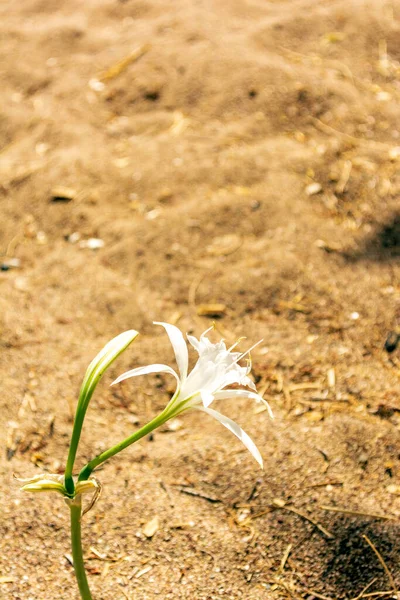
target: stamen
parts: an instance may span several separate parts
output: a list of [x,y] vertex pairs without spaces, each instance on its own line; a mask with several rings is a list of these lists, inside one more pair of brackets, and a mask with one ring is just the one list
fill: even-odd
[[201,339],[205,336],[206,336],[207,333],[215,329],[215,322],[213,322],[211,326],[212,327],[210,327],[205,331],[201,334],[200,339]]
[[247,365],[247,373],[248,375],[251,371],[252,369],[252,360],[251,355],[248,356],[250,357],[246,359]]
[[228,352],[230,352],[243,340],[247,338],[244,336],[240,337],[239,337],[237,341],[228,349]]
[[252,351],[253,349],[261,343],[263,342],[263,339],[260,340],[252,346],[245,352],[239,356],[235,362],[237,363],[239,361]]

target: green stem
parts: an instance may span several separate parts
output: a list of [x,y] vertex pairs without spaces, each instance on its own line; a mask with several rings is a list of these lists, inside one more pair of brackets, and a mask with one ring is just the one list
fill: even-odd
[[75,460],[76,455],[81,433],[86,410],[77,411],[75,418],[71,440],[69,450],[65,472],[64,479],[64,484],[69,494],[74,494],[74,484],[72,475],[73,467]]
[[76,577],[80,593],[82,600],[92,600],[92,596],[89,588],[84,565],[81,538],[81,518],[82,512],[81,497],[79,494],[70,504],[71,526],[71,539],[73,562]]
[[84,481],[88,479],[95,468],[124,449],[148,434],[171,418],[171,413],[165,409],[164,411],[136,432],[124,440],[99,455],[89,462],[81,471],[78,478],[78,481]]

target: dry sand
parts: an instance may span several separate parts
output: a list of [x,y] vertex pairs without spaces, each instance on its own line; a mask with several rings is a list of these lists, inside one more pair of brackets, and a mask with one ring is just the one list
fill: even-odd
[[[198,335],[216,318],[217,333],[231,343],[244,334],[250,343],[264,339],[253,355],[255,380],[276,413],[273,423],[249,401],[225,401],[221,409],[251,433],[266,460],[263,473],[235,438],[203,414],[190,414],[128,450],[97,473],[105,488],[97,507],[84,518],[85,553],[96,600],[210,599],[352,598],[400,586],[399,358],[382,350],[386,338],[400,318],[400,3],[396,0],[182,0],[68,0],[3,0],[0,6],[1,95],[0,118],[0,249],[3,268],[20,265],[0,273],[1,481],[0,597],[5,599],[68,600],[78,598],[69,555],[68,515],[61,499],[23,495],[12,481],[12,472],[23,476],[63,470],[77,394],[86,365],[106,341],[124,329],[135,328],[143,334],[103,379],[89,409],[78,460],[79,465],[153,417],[169,399],[174,383],[167,377],[147,377],[110,389],[107,384],[125,369],[154,362],[174,363],[168,340],[151,322],[164,319]],[[160,526],[150,539],[142,528],[157,515]],[[87,246],[92,237],[105,242],[97,251]]]

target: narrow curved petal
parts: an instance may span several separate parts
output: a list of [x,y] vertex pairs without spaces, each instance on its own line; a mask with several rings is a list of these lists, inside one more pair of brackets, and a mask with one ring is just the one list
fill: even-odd
[[214,399],[214,394],[210,392],[203,390],[202,389],[200,393],[203,406],[206,408],[208,408],[213,401]]
[[182,333],[176,326],[167,323],[161,322],[154,322],[154,324],[163,326],[168,334],[170,341],[174,351],[182,383],[186,379],[187,375],[188,367],[188,351],[186,343]]
[[258,394],[254,392],[251,392],[247,390],[231,390],[227,389],[229,390],[224,390],[214,393],[215,400],[221,400],[240,397],[245,398],[253,399],[257,402],[262,402],[266,407],[270,416],[273,420],[274,416],[273,413],[268,402]]
[[144,367],[136,368],[126,372],[118,377],[111,385],[114,385],[120,382],[132,377],[154,373],[167,373],[173,375],[176,379],[179,385],[180,382],[177,373],[170,367],[166,365],[160,364],[154,364]]
[[194,336],[187,334],[187,339],[193,348],[198,352],[200,351],[200,342]]
[[258,449],[252,440],[240,426],[232,420],[218,412],[209,408],[199,407],[197,409],[202,411],[208,414],[217,420],[237,437],[244,445],[249,451],[258,463],[262,469],[263,467],[263,460],[261,455]]

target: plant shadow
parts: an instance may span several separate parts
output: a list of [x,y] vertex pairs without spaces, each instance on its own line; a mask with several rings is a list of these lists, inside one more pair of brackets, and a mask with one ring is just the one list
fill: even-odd
[[[322,546],[319,542],[313,548],[312,555],[316,550],[318,554],[312,558],[314,570],[312,576],[307,582],[308,587],[318,592],[323,582],[323,594],[336,599],[345,599],[355,598],[368,585],[368,593],[387,591],[392,589],[392,579],[395,583],[397,589],[400,584],[400,525],[391,521],[369,520],[341,515],[334,519],[330,525],[330,530],[334,535],[334,539],[325,541]],[[386,565],[387,572],[381,561],[367,540],[371,542]]]

